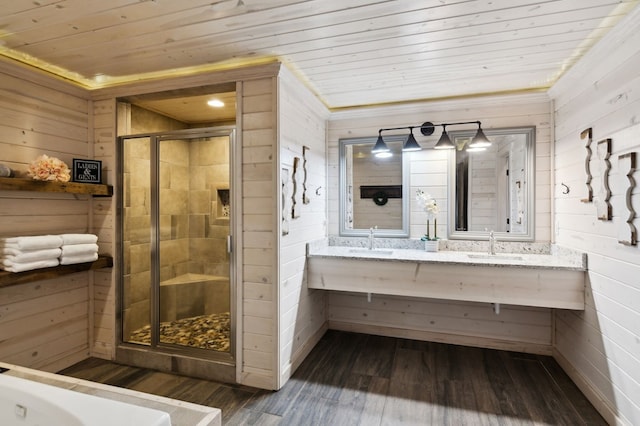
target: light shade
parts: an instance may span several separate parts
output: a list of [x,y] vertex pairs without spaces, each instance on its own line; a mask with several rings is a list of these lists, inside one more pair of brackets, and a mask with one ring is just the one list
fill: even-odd
[[387,153],[391,152],[390,151],[390,150],[384,141],[380,133],[379,134],[379,135],[375,145],[374,146],[371,152],[374,154]]
[[410,129],[410,134],[405,143],[403,147],[403,152],[409,152],[422,150],[420,146],[417,142],[413,134],[413,128]]
[[446,131],[446,127],[443,126],[443,132],[440,138],[434,147],[434,149],[453,149],[456,147],[455,146],[449,137]]
[[478,127],[478,130],[476,134],[469,145],[469,148],[485,148],[491,146],[492,143],[488,139],[481,128],[482,127]]

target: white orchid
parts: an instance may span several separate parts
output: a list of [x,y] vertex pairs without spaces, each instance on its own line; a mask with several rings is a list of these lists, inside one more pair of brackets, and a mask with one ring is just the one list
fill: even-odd
[[427,215],[428,219],[434,219],[439,212],[439,208],[434,198],[429,194],[419,189],[417,193],[416,199],[420,207]]
[[[425,241],[433,240],[437,240],[437,215],[439,211],[438,205],[433,197],[429,194],[419,189],[417,191],[416,200],[421,209],[425,212],[427,216],[426,229],[426,233],[421,239]],[[433,219],[434,223],[434,237],[432,238],[430,237],[429,224],[429,220]]]

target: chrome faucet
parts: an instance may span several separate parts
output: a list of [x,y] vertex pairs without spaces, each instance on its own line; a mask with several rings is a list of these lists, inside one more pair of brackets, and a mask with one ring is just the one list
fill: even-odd
[[492,231],[491,229],[489,232],[489,254],[491,255],[495,255],[495,244],[496,240],[493,229]]
[[368,244],[368,248],[369,250],[373,250],[374,246],[374,241],[375,237],[374,232],[377,228],[377,226],[373,227],[372,226],[369,230]]

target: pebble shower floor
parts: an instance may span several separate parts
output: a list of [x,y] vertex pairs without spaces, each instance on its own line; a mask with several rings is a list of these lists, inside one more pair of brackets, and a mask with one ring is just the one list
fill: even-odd
[[[212,350],[224,352],[228,352],[230,347],[230,315],[228,311],[224,313],[198,316],[172,321],[160,323],[160,339],[162,343],[166,343]],[[150,344],[150,337],[151,327],[147,325],[133,332],[130,337],[130,341],[146,344]]]

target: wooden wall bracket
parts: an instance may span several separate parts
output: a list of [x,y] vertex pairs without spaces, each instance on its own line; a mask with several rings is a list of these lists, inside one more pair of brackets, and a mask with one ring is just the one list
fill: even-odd
[[598,158],[602,161],[601,176],[601,185],[596,202],[597,215],[599,220],[611,220],[612,214],[612,207],[609,201],[611,197],[611,191],[609,185],[609,175],[611,168],[611,164],[609,160],[611,152],[611,147],[612,139],[605,139],[598,142],[597,149]]
[[310,200],[307,194],[307,180],[308,176],[307,165],[307,152],[310,148],[306,146],[303,146],[302,154],[303,162],[303,179],[302,186],[303,190],[302,195],[302,200],[303,204],[309,204]]
[[592,128],[589,128],[582,131],[579,138],[583,139],[588,138],[585,147],[587,154],[585,160],[586,183],[587,189],[587,197],[581,200],[581,202],[586,203],[592,202],[593,198],[593,189],[591,185],[592,177],[590,166],[590,162],[592,155],[591,143],[593,142],[592,135]]
[[632,204],[632,194],[636,184],[633,175],[636,169],[636,153],[633,152],[618,156],[621,173],[625,173],[628,180],[625,199],[627,209],[629,213],[624,228],[621,233],[621,239],[618,240],[619,243],[625,245],[637,245],[637,230],[633,223],[636,213]]

